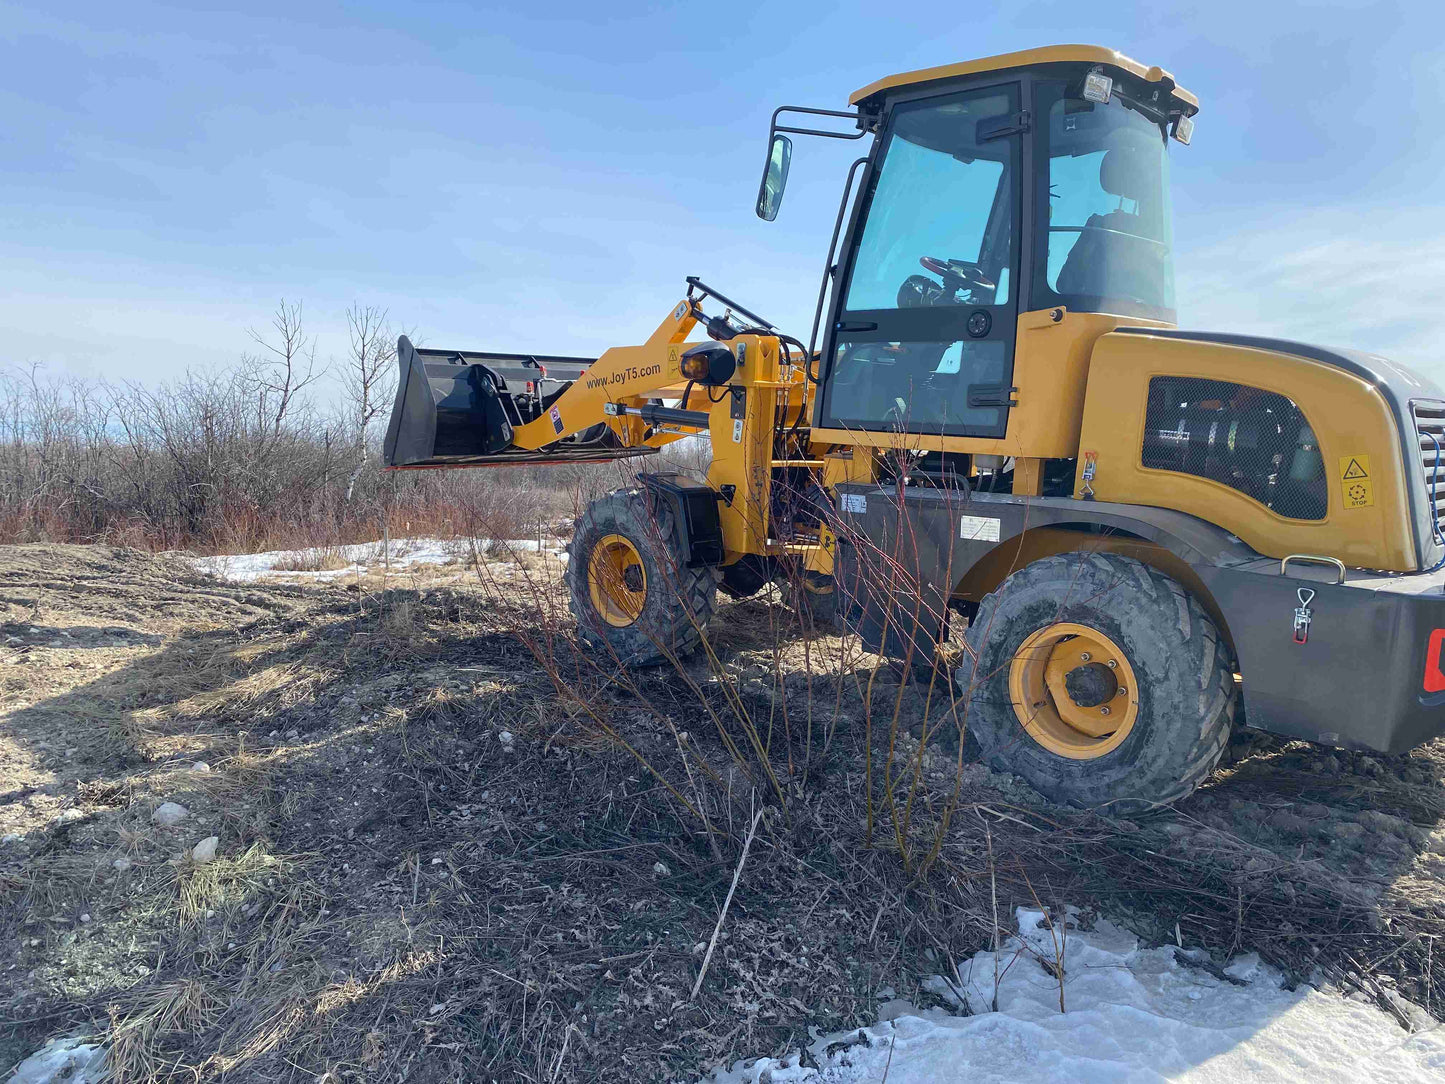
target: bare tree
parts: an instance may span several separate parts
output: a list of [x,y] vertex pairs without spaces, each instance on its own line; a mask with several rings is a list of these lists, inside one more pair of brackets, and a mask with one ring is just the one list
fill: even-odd
[[257,399],[257,409],[260,416],[268,420],[272,436],[280,436],[288,414],[294,407],[301,392],[324,375],[325,369],[316,369],[314,339],[304,332],[301,303],[289,304],[282,298],[272,317],[272,325],[278,337],[274,342],[255,329],[248,329],[249,337],[268,353],[257,356],[247,356],[242,359],[261,392]]
[[345,388],[358,447],[365,447],[370,425],[386,407],[389,396],[390,370],[396,356],[395,337],[387,321],[388,313],[375,307],[354,303],[346,312],[349,341]]
[[388,312],[373,306],[364,306],[357,302],[346,311],[349,342],[344,384],[350,424],[353,434],[356,462],[348,479],[345,500],[351,502],[357,481],[366,466],[370,452],[370,426],[386,407],[392,392],[392,364],[396,358],[395,335],[388,323]]

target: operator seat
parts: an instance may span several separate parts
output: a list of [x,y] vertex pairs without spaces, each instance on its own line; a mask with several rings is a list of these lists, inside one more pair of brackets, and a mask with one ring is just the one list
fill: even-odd
[[1158,296],[1158,280],[1168,272],[1168,250],[1145,235],[1156,232],[1148,227],[1146,215],[1159,213],[1159,193],[1143,190],[1150,185],[1151,169],[1140,150],[1132,147],[1113,147],[1105,153],[1100,165],[1100,186],[1107,194],[1133,201],[1138,214],[1120,208],[1106,214],[1091,214],[1066,259],[1057,279],[1057,293],[1087,297],[1131,298],[1145,300]]

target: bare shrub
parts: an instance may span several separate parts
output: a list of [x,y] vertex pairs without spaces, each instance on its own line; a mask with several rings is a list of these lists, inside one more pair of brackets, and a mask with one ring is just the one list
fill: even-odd
[[[607,464],[477,471],[381,471],[381,425],[395,389],[395,339],[385,311],[357,304],[347,311],[348,355],[329,367],[320,362],[300,304],[282,301],[267,328],[251,332],[255,349],[224,370],[194,371],[166,382],[116,382],[47,374],[39,367],[0,369],[0,541],[105,542],[143,548],[225,552],[320,547],[402,535],[456,537],[465,526],[485,522],[494,538],[533,538],[569,527],[577,492],[603,492],[617,475]],[[337,403],[318,401],[325,374],[340,382]]]
[[278,571],[332,571],[345,568],[351,563],[339,547],[326,545],[297,550],[295,556],[278,560],[272,567]]

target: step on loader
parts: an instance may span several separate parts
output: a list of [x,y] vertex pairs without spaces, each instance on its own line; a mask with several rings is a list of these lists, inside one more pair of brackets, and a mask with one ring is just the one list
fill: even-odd
[[1445,394],[1426,379],[1376,356],[1255,336],[1176,329],[1167,164],[1171,147],[1190,144],[1199,102],[1167,72],[1101,47],[1067,44],[889,76],[855,92],[846,111],[785,106],[774,112],[756,212],[769,221],[780,211],[796,135],[859,140],[865,148],[847,176],[807,344],[695,278],[646,342],[591,359],[420,349],[400,340],[401,381],[385,448],[395,470],[642,457],[689,435],[711,440],[707,477],[640,471],[637,484],[596,501],[577,522],[566,576],[582,640],[632,666],[676,660],[703,643],[719,591],[741,598],[778,579],[806,619],[839,623],[877,654],[932,667],[951,628],[965,627],[956,684],[984,756],[1058,801],[1131,815],[1187,796],[1215,767],[1235,724],[1352,749],[1401,753],[1445,731]]

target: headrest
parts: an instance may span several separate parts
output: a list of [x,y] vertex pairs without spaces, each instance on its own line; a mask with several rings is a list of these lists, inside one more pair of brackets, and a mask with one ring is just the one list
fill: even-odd
[[1130,147],[1114,147],[1105,153],[1100,166],[1100,184],[1103,190],[1111,195],[1138,201],[1147,185],[1148,164],[1137,149]]

